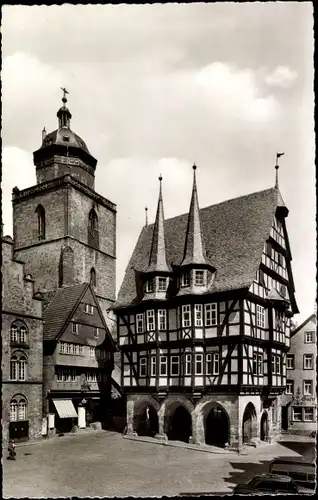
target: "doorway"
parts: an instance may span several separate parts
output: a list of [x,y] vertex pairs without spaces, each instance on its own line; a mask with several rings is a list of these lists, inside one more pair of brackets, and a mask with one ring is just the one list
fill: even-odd
[[217,406],[211,409],[206,418],[205,429],[205,440],[206,444],[223,447],[229,442],[229,424],[227,415],[223,409]]
[[173,414],[170,421],[169,430],[167,434],[168,439],[171,440],[182,441],[188,443],[189,439],[192,434],[192,421],[191,416],[187,409],[181,405],[176,408]]
[[268,417],[267,412],[264,412],[261,419],[260,430],[260,437],[261,441],[267,441],[268,439]]

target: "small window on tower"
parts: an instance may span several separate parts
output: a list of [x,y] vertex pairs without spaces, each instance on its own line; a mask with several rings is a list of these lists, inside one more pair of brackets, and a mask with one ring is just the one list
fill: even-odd
[[69,137],[65,135],[63,137],[63,141],[68,142],[69,142]]

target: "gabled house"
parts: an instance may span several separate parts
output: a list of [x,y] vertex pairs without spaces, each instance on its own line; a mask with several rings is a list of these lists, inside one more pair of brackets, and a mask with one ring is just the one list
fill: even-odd
[[305,434],[317,429],[317,373],[316,369],[317,359],[317,319],[316,314],[313,314],[300,325],[295,328],[291,331],[291,346],[287,356],[287,370],[286,391],[283,399],[282,414],[282,429],[289,432],[301,434]]
[[194,176],[189,213],[166,220],[164,218],[161,178],[157,215],[154,224],[143,228],[129,262],[114,309],[118,320],[118,342],[122,355],[122,386],[127,396],[127,433],[147,433],[161,439],[172,439],[240,448],[243,444],[276,439],[280,432],[280,398],[286,386],[286,354],[290,347],[290,320],[298,311],[291,268],[291,255],[286,224],[288,212],[276,182],[276,187],[199,209],[195,167]]
[[[84,426],[95,421],[105,422],[110,406],[112,379],[111,375],[114,364],[114,353],[116,349],[111,335],[106,324],[92,285],[88,283],[78,285],[66,286],[45,295],[45,302],[43,316],[44,323],[43,362],[44,413],[54,415],[55,419],[49,419],[53,428],[60,432],[70,431],[74,425]],[[80,419],[79,408],[86,408],[86,422]]]

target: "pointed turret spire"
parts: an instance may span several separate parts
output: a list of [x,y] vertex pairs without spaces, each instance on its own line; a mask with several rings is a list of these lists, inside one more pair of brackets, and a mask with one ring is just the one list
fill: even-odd
[[160,175],[159,179],[160,183],[159,196],[156,218],[154,226],[153,233],[151,249],[148,267],[147,272],[169,272],[168,266],[166,260],[165,236],[164,231],[164,216],[162,194],[162,176]]
[[194,163],[193,168],[194,173],[193,182],[193,188],[189,212],[183,259],[181,265],[203,264],[207,264],[203,240],[201,230],[200,216],[196,182],[196,166]]
[[66,106],[67,101],[66,94],[70,94],[69,93],[65,88],[60,88],[63,92],[63,99],[62,97],[63,106],[58,110],[57,115],[58,119],[58,124],[59,128],[64,127],[70,128],[70,120],[72,116],[69,110]]

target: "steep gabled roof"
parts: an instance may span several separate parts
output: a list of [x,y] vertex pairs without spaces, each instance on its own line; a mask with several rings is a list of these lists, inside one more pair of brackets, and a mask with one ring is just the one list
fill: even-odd
[[315,313],[310,316],[300,325],[291,332],[291,337],[292,337],[300,331],[305,325],[311,321],[317,322],[316,314]]
[[[251,285],[261,261],[264,244],[269,236],[278,204],[277,189],[271,188],[266,190],[243,196],[201,209],[200,213],[202,237],[206,250],[207,258],[216,269],[216,275],[211,288],[208,293],[234,289],[247,288]],[[137,302],[135,276],[134,269],[147,270],[148,261],[153,231],[153,225],[143,228],[126,270],[115,307],[126,306]],[[182,261],[188,218],[188,214],[184,214],[165,221],[166,251],[168,264],[178,265]]]
[[194,164],[193,169],[193,186],[187,225],[183,258],[181,264],[182,266],[197,264],[207,264],[205,252],[204,243],[202,236],[201,229],[200,214],[196,182],[196,167]]
[[44,326],[43,331],[43,340],[57,340],[58,337],[67,325],[74,313],[80,301],[89,286],[88,282],[83,284],[60,288],[56,292],[53,298],[47,306],[43,313]]
[[164,215],[162,193],[162,188],[161,184],[162,178],[161,176],[159,177],[160,185],[159,196],[156,217],[153,231],[151,248],[150,252],[149,263],[147,270],[147,272],[169,272],[169,271],[166,259],[165,236],[164,229]]

